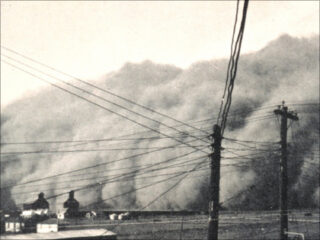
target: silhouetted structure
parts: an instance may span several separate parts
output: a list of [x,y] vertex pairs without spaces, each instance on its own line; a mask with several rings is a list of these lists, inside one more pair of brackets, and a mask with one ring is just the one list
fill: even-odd
[[74,191],[70,191],[69,193],[69,197],[67,201],[65,202],[64,203],[64,208],[67,208],[66,214],[65,212],[66,217],[77,217],[79,214],[79,203],[74,197]]
[[31,209],[35,209],[33,210],[40,209],[49,209],[49,204],[45,198],[44,197],[44,193],[41,192],[38,196],[38,199],[32,204]]

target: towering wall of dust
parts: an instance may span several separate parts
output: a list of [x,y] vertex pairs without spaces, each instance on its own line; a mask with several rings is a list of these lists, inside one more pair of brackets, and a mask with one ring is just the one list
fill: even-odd
[[[76,198],[80,201],[82,206],[95,203],[95,206],[134,209],[144,206],[175,183],[179,178],[161,182],[176,172],[182,172],[191,169],[194,165],[183,164],[205,154],[194,153],[166,165],[179,163],[178,167],[169,167],[143,175],[138,171],[126,181],[114,181],[104,184],[105,179],[115,179],[117,176],[191,152],[193,149],[181,146],[119,161],[114,161],[160,147],[177,144],[174,140],[163,138],[143,139],[151,137],[160,137],[157,133],[146,132],[130,136],[135,141],[96,141],[89,143],[69,143],[14,145],[2,145],[1,152],[52,151],[50,153],[2,155],[1,164],[1,187],[13,185],[88,166],[109,163],[95,168],[65,176],[13,187],[9,189],[1,188],[1,208],[12,208],[17,205],[35,200],[39,191],[43,191],[47,197],[87,186],[91,186],[76,192]],[[258,52],[241,56],[233,97],[232,110],[238,114],[231,114],[225,136],[232,138],[274,142],[279,140],[279,125],[275,119],[261,119],[261,117],[272,113],[273,108],[251,112],[255,108],[277,104],[284,100],[290,103],[319,102],[319,45],[319,36],[300,39],[287,36],[282,36]],[[194,63],[186,71],[169,65],[160,65],[147,61],[140,64],[126,64],[118,71],[97,82],[99,86],[181,120],[192,121],[216,117],[224,87],[227,59]],[[6,107],[1,114],[1,142],[10,142],[76,140],[82,139],[93,140],[112,138],[146,130],[131,122],[61,91],[47,87],[48,89],[24,98]],[[265,154],[256,161],[242,167],[234,165],[238,160],[230,160],[234,155],[224,150],[221,184],[221,199],[227,206],[254,209],[260,208],[267,209],[277,207],[278,188],[278,170],[279,152],[274,150],[280,146],[264,146]],[[290,181],[289,192],[291,207],[314,207],[319,201],[319,106],[305,105],[294,105],[300,116],[299,125],[293,124],[293,134],[289,132],[289,175]],[[148,207],[150,209],[166,209],[207,208],[207,196],[208,170],[202,170],[191,174],[174,189]],[[173,135],[181,141],[190,141],[194,139],[187,134],[178,134],[164,126],[127,112],[100,100],[94,100],[108,108],[145,124],[161,132]],[[96,90],[89,90],[113,101],[153,118],[168,125],[176,125],[177,123],[147,112],[116,98],[105,95]],[[226,149],[242,149],[239,155],[252,154],[251,150],[244,151],[244,148],[229,141],[222,141]],[[62,207],[61,203],[66,200],[67,194],[49,200],[54,210]],[[180,131],[201,136],[205,133],[180,126]],[[196,125],[206,131],[211,131],[212,121]],[[110,149],[103,151],[93,151],[81,152],[74,149]],[[154,186],[133,191],[148,184],[157,182]],[[205,147],[202,141],[194,141],[193,145]],[[236,198],[229,200],[234,194],[239,194]],[[125,193],[122,197],[112,198]]]

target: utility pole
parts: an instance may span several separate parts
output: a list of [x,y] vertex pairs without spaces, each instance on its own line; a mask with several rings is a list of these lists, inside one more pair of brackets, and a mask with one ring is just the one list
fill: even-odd
[[221,129],[219,125],[213,125],[213,132],[212,137],[214,141],[211,146],[212,146],[213,152],[211,155],[211,166],[210,187],[209,192],[210,196],[209,203],[209,219],[208,236],[208,240],[218,240],[218,234],[219,212],[219,207],[220,209],[219,201],[220,179],[220,170],[221,148],[221,139],[222,141],[221,133]]
[[280,171],[280,184],[279,188],[280,194],[280,240],[287,240],[288,238],[287,231],[288,233],[288,217],[287,194],[288,177],[287,170],[287,120],[289,119],[297,121],[298,119],[297,114],[292,111],[288,111],[288,107],[286,106],[284,100],[281,106],[278,106],[278,109],[274,110],[274,113],[281,116],[281,133],[280,131],[281,139],[281,148]]

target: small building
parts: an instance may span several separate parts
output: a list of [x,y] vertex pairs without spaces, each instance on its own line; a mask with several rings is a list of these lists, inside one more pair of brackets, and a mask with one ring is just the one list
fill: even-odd
[[5,219],[5,232],[8,233],[20,233],[24,231],[25,225],[22,218],[18,217],[10,217]]
[[45,233],[54,232],[58,232],[58,219],[52,218],[41,222],[37,223],[36,229],[37,233]]

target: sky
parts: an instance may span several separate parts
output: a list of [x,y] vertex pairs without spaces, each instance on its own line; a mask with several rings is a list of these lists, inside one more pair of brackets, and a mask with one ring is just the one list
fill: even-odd
[[[98,1],[54,1],[50,2],[42,1],[1,1],[1,45],[9,48],[75,76],[86,79],[95,79],[109,72],[116,71],[127,62],[133,62],[137,63],[148,59],[157,63],[172,64],[184,69],[198,61],[228,57],[230,53],[230,44],[236,6],[236,1]],[[308,37],[319,33],[319,1],[250,1],[242,48],[242,53],[249,53],[263,48],[267,43],[283,34],[289,34],[296,37]],[[1,106],[4,107],[16,100],[48,85],[1,62]],[[9,54],[2,49],[1,54]]]

